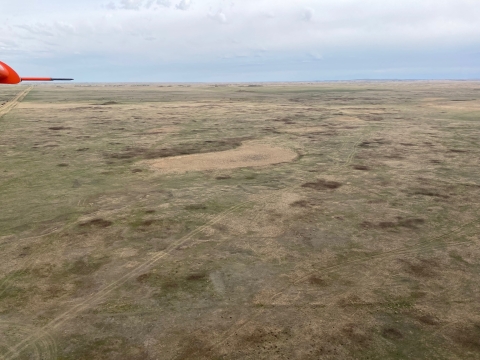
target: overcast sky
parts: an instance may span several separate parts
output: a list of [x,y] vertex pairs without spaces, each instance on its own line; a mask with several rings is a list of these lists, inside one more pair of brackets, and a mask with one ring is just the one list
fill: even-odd
[[84,0],[80,1],[58,0],[0,0],[0,59],[8,63],[24,76],[37,76],[75,77],[76,81],[176,81],[185,82],[208,81],[301,81],[357,79],[480,79],[480,0],[110,0]]

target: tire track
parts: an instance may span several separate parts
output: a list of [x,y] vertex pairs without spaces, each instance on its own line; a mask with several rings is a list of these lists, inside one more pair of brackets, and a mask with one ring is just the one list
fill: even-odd
[[157,262],[168,255],[175,249],[189,241],[197,234],[222,220],[233,212],[259,200],[266,200],[278,195],[278,192],[274,192],[254,200],[249,200],[233,206],[218,215],[205,224],[195,229],[173,243],[165,250],[159,253],[125,274],[118,279],[102,288],[101,290],[85,299],[52,320],[47,324],[34,332],[13,346],[11,346],[4,356],[5,359],[14,359],[23,351],[39,342],[53,330],[57,329],[66,322],[72,319],[82,312],[93,306],[102,300],[117,288],[129,280],[152,267]]
[[[309,272],[296,279],[291,283],[281,289],[268,299],[269,302],[273,302],[281,296],[288,290],[297,285],[305,281],[315,274],[322,275],[333,273],[339,270],[370,261],[384,261],[394,256],[405,255],[423,250],[427,250],[436,248],[457,246],[472,242],[469,240],[453,240],[445,242],[441,244],[435,244],[434,242],[451,235],[461,236],[463,230],[475,224],[480,223],[480,218],[460,226],[453,230],[429,239],[427,243],[398,249],[389,251],[379,254],[365,257],[360,259],[356,259],[351,261],[326,267],[322,269]],[[208,349],[215,349],[233,336],[241,329],[266,312],[266,309],[259,309],[257,313],[249,317],[238,322],[232,327],[225,332],[225,336],[215,343],[210,345]],[[176,355],[173,359],[177,357]]]
[[[270,303],[278,298],[294,286],[303,282],[315,274],[328,274],[358,264],[364,263],[368,261],[381,261],[393,256],[396,256],[422,250],[432,249],[438,247],[452,245],[457,245],[468,242],[468,240],[463,242],[453,241],[441,244],[434,244],[434,242],[450,235],[455,235],[460,236],[463,230],[471,226],[480,222],[480,219],[476,219],[445,233],[438,235],[426,240],[426,243],[401,248],[362,258],[339,264],[334,265],[318,270],[312,271],[296,279],[291,283],[281,289],[269,298]],[[209,346],[210,349],[215,349],[229,339],[239,330],[264,313],[267,310],[261,309],[255,314],[243,320],[236,323],[226,331],[220,340]],[[351,151],[343,164],[339,164],[333,167],[339,168],[346,167],[350,165],[354,158],[359,146],[366,136],[372,132],[375,128],[371,128],[354,143]],[[177,359],[176,355],[171,359]],[[343,143],[341,148],[345,147]],[[197,354],[199,350],[192,355]]]
[[[266,195],[258,197],[252,200],[248,200],[239,204],[233,206],[217,216],[205,224],[197,228],[176,241],[163,251],[159,253],[125,274],[118,279],[104,287],[100,290],[63,313],[52,320],[46,325],[11,347],[5,355],[5,359],[11,359],[15,358],[17,354],[29,347],[33,346],[51,331],[56,329],[82,312],[94,306],[101,301],[118,287],[125,283],[129,280],[152,267],[157,262],[170,254],[173,250],[186,243],[199,233],[222,220],[233,212],[252,203],[265,202],[271,198],[279,196],[279,193],[291,190],[299,186],[295,185],[278,190]],[[29,92],[25,92],[18,95],[17,98],[23,98]],[[28,263],[34,264],[37,259],[33,259]],[[356,150],[354,146],[351,156],[353,156]],[[344,142],[341,147],[346,147]],[[39,236],[45,236],[51,233]]]
[[33,86],[31,86],[17,94],[14,98],[6,103],[1,107],[0,108],[0,118],[1,118],[13,109],[17,104],[23,100],[26,96],[33,88]]
[[[74,226],[77,223],[71,224],[58,228],[56,227],[43,234],[27,237],[19,239],[14,240],[18,243],[25,241],[36,239],[40,239],[47,236],[58,233]],[[17,274],[22,272],[22,274],[26,273],[34,267],[38,260],[42,257],[43,253],[37,253],[37,254],[27,257],[23,263],[23,267],[16,272]],[[11,285],[9,280],[16,275],[12,273],[10,276],[6,276],[0,283],[0,297],[8,290]]]
[[[31,358],[36,360],[53,359],[57,359],[58,350],[57,345],[53,337],[46,333],[44,333],[41,340],[39,342],[32,344],[30,348],[26,348],[31,350]],[[8,333],[9,335],[13,333],[18,337],[21,336],[25,336],[39,330],[31,326],[25,325],[10,321],[0,321],[0,331],[4,334]],[[8,343],[8,341],[2,341],[2,344],[17,357],[21,356],[21,353],[14,350]]]
[[[271,198],[279,196],[279,192],[284,192],[299,187],[299,185],[293,185],[255,199],[245,201],[230,208],[221,213],[205,224],[195,229],[169,246],[168,248],[149,259],[113,282],[107,285],[97,292],[50,321],[50,322],[10,348],[5,355],[5,359],[13,359],[20,353],[40,341],[52,331],[58,328],[66,322],[74,318],[80,313],[95,305],[102,300],[117,288],[131,279],[152,267],[157,262],[168,255],[175,249],[189,241],[196,235],[211,226],[226,218],[228,215],[237,210],[252,203],[265,202]],[[353,158],[357,150],[357,146],[362,140],[355,142],[353,148],[344,164],[339,165],[339,167],[347,166]],[[28,92],[24,95],[20,93],[18,97],[25,96]],[[341,148],[345,147],[345,143],[343,143]],[[36,259],[31,262],[36,263]]]

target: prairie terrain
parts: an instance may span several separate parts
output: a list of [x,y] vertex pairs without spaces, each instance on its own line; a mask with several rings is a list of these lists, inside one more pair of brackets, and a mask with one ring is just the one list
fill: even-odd
[[244,85],[122,85],[2,86],[0,95],[0,355],[6,359],[408,359],[475,359],[480,357],[480,82],[340,82],[336,83]]

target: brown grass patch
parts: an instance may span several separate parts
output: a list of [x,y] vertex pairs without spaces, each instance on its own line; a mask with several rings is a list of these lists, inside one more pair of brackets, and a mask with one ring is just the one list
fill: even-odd
[[449,196],[445,194],[443,194],[435,190],[422,188],[420,188],[412,191],[412,195],[420,195],[432,197],[449,198]]
[[252,167],[265,166],[285,162],[292,161],[298,156],[295,152],[289,149],[249,142],[244,144],[237,149],[224,151],[182,156],[177,156],[164,159],[159,159],[146,162],[152,169],[166,173],[181,173],[189,171],[200,171],[220,169],[229,169],[245,167]]
[[391,229],[399,227],[403,227],[411,229],[417,229],[419,225],[425,224],[425,220],[421,218],[410,218],[404,219],[399,217],[397,221],[383,221],[376,224],[372,222],[368,221],[364,221],[359,225],[366,229],[372,229],[376,228],[381,229]]
[[438,325],[439,323],[438,319],[437,319],[433,316],[429,314],[425,314],[418,317],[418,320],[422,323],[428,325]]
[[436,276],[436,270],[440,265],[433,259],[421,259],[417,261],[409,261],[402,259],[398,260],[403,263],[405,267],[406,271],[417,277],[422,277],[426,278]]
[[342,186],[342,184],[338,182],[334,181],[329,181],[321,179],[320,179],[316,181],[318,182],[311,182],[303,184],[302,187],[306,188],[310,188],[316,190],[321,190],[336,189]]
[[395,328],[391,327],[390,327],[382,330],[382,336],[388,339],[394,340],[398,340],[403,338],[404,337],[401,331]]
[[474,351],[480,352],[480,324],[475,324],[472,326],[467,326],[457,329],[452,336],[454,341],[461,346]]
[[353,169],[358,170],[367,171],[371,169],[367,166],[363,165],[353,165]]
[[200,142],[180,144],[175,146],[156,149],[137,147],[127,147],[121,152],[104,154],[106,157],[114,159],[129,159],[137,157],[141,157],[145,159],[151,159],[172,157],[195,154],[200,154],[234,149],[240,146],[244,140],[251,139],[248,137],[244,137],[242,138],[230,138],[219,140],[208,140]]
[[207,276],[206,273],[202,272],[198,273],[193,273],[187,276],[186,279],[188,281],[197,281],[206,279]]
[[310,205],[308,201],[306,200],[299,200],[290,204],[290,206],[295,207],[300,207],[305,208],[309,206]]
[[85,222],[79,224],[80,227],[98,227],[103,228],[111,226],[113,224],[111,221],[100,218],[94,218],[96,219],[89,220]]

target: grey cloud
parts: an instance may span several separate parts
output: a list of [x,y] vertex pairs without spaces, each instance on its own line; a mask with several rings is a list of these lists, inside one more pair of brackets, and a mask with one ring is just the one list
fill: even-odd
[[16,25],[17,28],[20,28],[27,31],[32,34],[38,35],[42,35],[50,37],[54,37],[54,33],[51,31],[49,26],[44,24],[37,24],[33,25]]
[[216,13],[209,13],[209,17],[212,19],[221,23],[225,23],[227,22],[227,18],[225,14],[224,14],[222,10],[220,10]]
[[181,0],[176,6],[177,9],[182,10],[187,10],[191,5],[191,0]]
[[[9,54],[8,45],[2,39],[18,39],[18,53],[44,53],[51,57],[74,56],[77,52],[99,65],[121,58],[134,64],[147,64],[156,69],[183,64],[182,71],[191,75],[200,72],[191,79],[201,79],[203,75],[198,64],[211,64],[212,74],[219,65],[232,71],[232,77],[247,63],[249,67],[262,48],[262,63],[276,65],[276,76],[281,80],[290,69],[294,75],[301,70],[289,67],[307,60],[305,76],[324,76],[339,77],[357,76],[367,77],[371,69],[389,69],[387,74],[395,74],[396,68],[426,68],[428,64],[437,64],[440,58],[444,69],[450,65],[459,68],[471,60],[470,69],[478,62],[478,56],[456,55],[477,53],[480,45],[480,8],[475,0],[404,0],[400,1],[366,0],[240,0],[230,7],[230,0],[213,0],[192,2],[188,0],[103,0],[105,5],[100,9],[96,0],[83,0],[80,7],[79,2],[64,2],[62,8],[58,7],[58,0],[42,0],[41,13],[25,13],[17,2],[9,2],[8,10],[1,9],[7,20],[0,25],[0,47],[4,53]],[[266,65],[253,71],[264,79],[273,79],[273,66]],[[404,74],[416,74],[405,70]],[[173,9],[189,11],[184,13]]]
[[171,1],[169,0],[157,0],[156,3],[158,5],[166,7],[170,7],[171,5]]
[[135,10],[140,10],[143,4],[143,0],[121,0],[120,6],[122,9]]
[[313,9],[309,8],[308,8],[306,9],[305,9],[302,15],[303,20],[307,21],[308,22],[312,20],[314,16],[315,12]]
[[56,28],[62,32],[68,34],[75,34],[76,32],[76,31],[75,27],[71,24],[63,22],[56,22],[55,25]]

